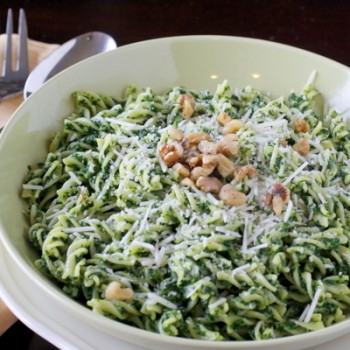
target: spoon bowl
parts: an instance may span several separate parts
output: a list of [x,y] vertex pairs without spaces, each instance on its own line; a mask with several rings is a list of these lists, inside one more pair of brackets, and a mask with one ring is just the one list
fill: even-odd
[[43,83],[58,73],[72,65],[84,59],[100,53],[115,49],[117,45],[114,39],[109,35],[102,32],[87,32],[89,33],[82,34],[70,40],[63,44],[51,53],[38,64],[30,74],[24,86],[24,98],[28,98],[30,94],[37,90]]

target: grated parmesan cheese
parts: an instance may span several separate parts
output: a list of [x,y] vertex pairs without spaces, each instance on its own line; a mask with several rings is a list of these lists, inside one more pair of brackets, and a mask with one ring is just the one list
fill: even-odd
[[209,310],[210,309],[214,309],[216,308],[227,301],[228,300],[224,297],[223,297],[221,298],[220,298],[216,301],[208,305]]
[[310,322],[312,316],[316,308],[319,298],[321,294],[322,290],[319,286],[316,290],[314,297],[307,312],[306,313],[304,320],[306,323]]
[[157,303],[167,307],[167,308],[172,309],[176,309],[178,308],[177,305],[156,294],[154,293],[147,293],[148,300],[153,304],[157,304]]
[[95,231],[95,227],[91,226],[83,226],[79,227],[65,228],[64,227],[63,232],[67,233],[84,232],[91,232]]
[[305,308],[303,312],[299,318],[299,321],[304,322],[305,318],[308,313],[310,308],[310,304],[308,304]]
[[251,265],[250,263],[246,264],[245,264],[236,268],[232,270],[231,275],[233,276],[240,272],[241,271],[243,271],[249,269]]
[[224,227],[222,227],[218,226],[217,228],[216,226],[216,231],[221,232],[229,236],[240,237],[241,237],[241,234],[238,232],[233,231],[229,230]]
[[82,183],[78,177],[76,176],[74,172],[70,171],[68,171],[68,173],[72,179],[73,180],[79,185],[83,184]]
[[292,200],[289,200],[288,203],[285,213],[283,220],[285,222],[287,222],[288,221],[293,208],[293,204]]
[[244,230],[243,234],[242,247],[241,249],[243,253],[246,253],[247,251],[248,239],[247,234],[248,236],[248,229],[249,221],[248,217],[245,217],[245,221]]
[[282,184],[285,186],[295,178],[298,174],[302,172],[305,167],[309,165],[309,164],[306,160],[302,165],[289,176],[284,180]]
[[130,130],[142,130],[146,128],[146,126],[145,125],[141,125],[127,122],[117,119],[110,118],[106,118],[104,119],[112,124],[117,124],[129,129]]

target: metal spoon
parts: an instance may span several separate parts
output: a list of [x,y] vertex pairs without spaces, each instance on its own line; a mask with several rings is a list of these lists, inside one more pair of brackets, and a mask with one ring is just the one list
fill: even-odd
[[30,74],[24,86],[24,98],[28,98],[30,94],[37,90],[43,83],[61,71],[70,66],[84,59],[97,54],[114,49],[118,46],[115,41],[110,35],[100,32],[88,32],[68,41],[59,47],[40,62],[33,70]]

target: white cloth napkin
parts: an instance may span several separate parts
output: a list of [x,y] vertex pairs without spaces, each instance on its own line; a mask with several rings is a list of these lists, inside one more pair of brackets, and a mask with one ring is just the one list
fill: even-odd
[[[28,44],[29,68],[30,71],[46,56],[59,46],[55,44],[49,44],[28,39]],[[0,101],[0,127],[4,126],[10,118],[13,113],[23,101],[23,94],[19,93],[18,95],[12,96],[4,100]],[[17,318],[9,309],[0,298],[0,335],[1,335],[16,322]],[[6,35],[3,33],[0,37],[0,72],[2,72],[3,56],[6,39]],[[18,36],[14,33],[13,38],[13,56],[14,62],[16,61]],[[2,283],[1,279],[0,283]]]

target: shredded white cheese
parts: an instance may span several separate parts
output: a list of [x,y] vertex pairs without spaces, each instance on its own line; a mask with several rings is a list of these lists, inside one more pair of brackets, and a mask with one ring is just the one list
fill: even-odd
[[240,272],[241,271],[247,270],[251,265],[252,264],[247,263],[249,264],[245,264],[241,266],[237,267],[236,268],[232,270],[231,275],[233,276]]
[[82,232],[91,232],[95,231],[95,228],[92,226],[83,226],[79,227],[65,228],[64,227],[63,232],[67,233]]
[[78,177],[73,173],[75,172],[69,171],[68,172],[68,173],[72,179],[73,180],[79,185],[83,184],[82,183]]
[[214,309],[216,308],[227,301],[227,299],[223,297],[221,298],[220,298],[216,301],[208,305],[209,310],[210,309]]
[[154,293],[147,293],[148,299],[150,302],[155,304],[157,303],[165,306],[170,309],[176,309],[178,308],[177,305]]
[[308,166],[309,163],[307,161],[305,162],[289,176],[284,180],[282,184],[286,186],[286,185],[294,179],[298,174],[302,172],[305,167]]
[[309,323],[314,312],[318,302],[320,296],[322,292],[322,290],[319,286],[316,290],[314,297],[308,310],[305,316],[304,322],[308,323],[308,321]]
[[292,200],[289,200],[288,203],[285,213],[283,220],[285,222],[287,222],[289,218],[293,208],[293,204]]

